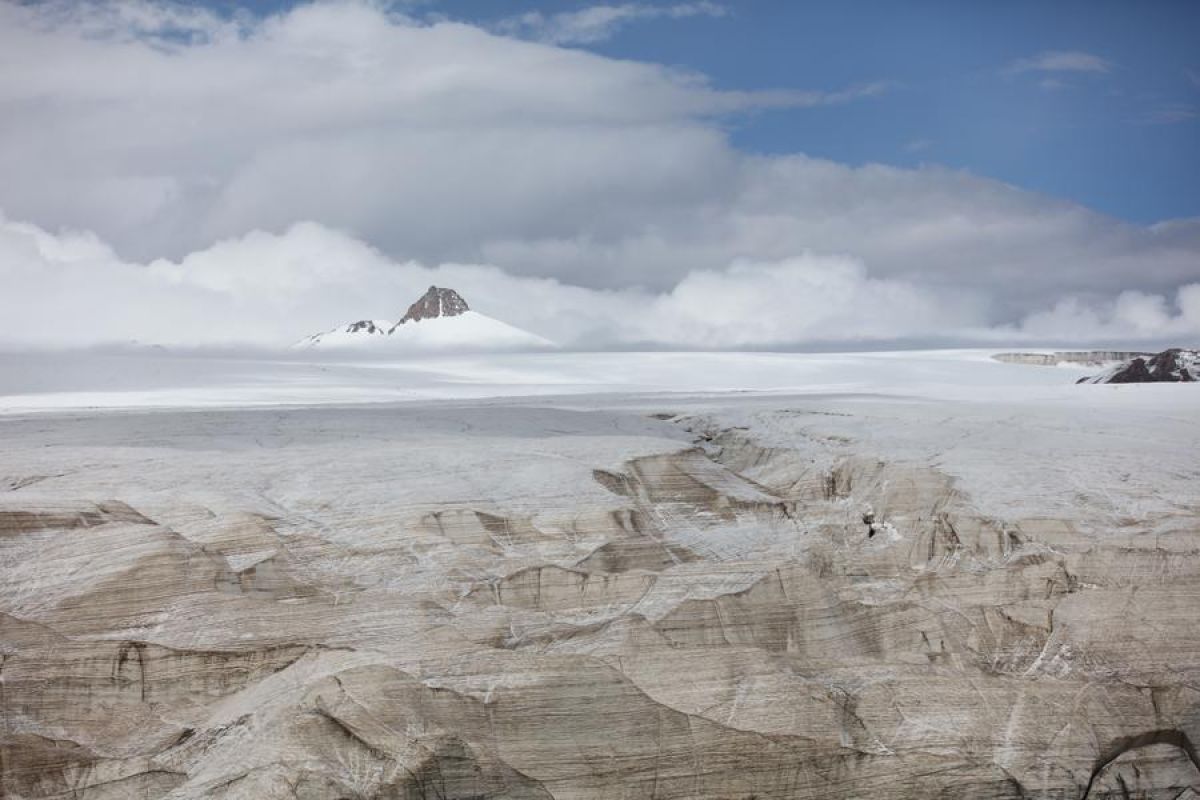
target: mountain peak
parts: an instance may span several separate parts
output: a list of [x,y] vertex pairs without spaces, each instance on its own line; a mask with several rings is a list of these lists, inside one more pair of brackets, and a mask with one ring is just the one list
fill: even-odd
[[537,335],[471,310],[465,300],[453,289],[430,286],[422,296],[409,307],[404,317],[394,324],[386,321],[365,319],[308,337],[297,345],[309,348],[318,347],[325,349],[346,347],[395,348],[396,353],[406,350],[413,352],[447,350],[539,350],[554,347],[553,343]]
[[424,295],[410,306],[408,310],[398,324],[402,325],[408,322],[416,322],[427,319],[458,316],[468,311],[469,307],[464,299],[453,289],[430,286]]

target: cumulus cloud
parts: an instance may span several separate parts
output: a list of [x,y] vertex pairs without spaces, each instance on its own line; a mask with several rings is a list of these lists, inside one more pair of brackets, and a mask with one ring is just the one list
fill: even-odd
[[729,11],[725,6],[703,0],[699,2],[689,2],[660,5],[637,3],[626,3],[615,5],[596,5],[576,10],[547,14],[537,11],[532,11],[502,20],[495,26],[499,32],[527,37],[554,44],[593,44],[610,38],[621,28],[634,22],[658,19],[680,19],[699,16],[718,17],[726,15]]
[[[939,329],[1022,332],[1021,321],[1069,297],[1099,313],[1128,289],[1168,298],[1200,279],[1200,220],[1138,226],[957,170],[845,165],[801,155],[757,156],[737,151],[725,133],[729,114],[867,101],[887,84],[729,92],[690,72],[620,60],[446,21],[427,24],[376,3],[329,0],[265,17],[222,16],[179,3],[0,4],[0,205],[14,222],[6,223],[8,257],[0,339],[24,338],[47,316],[72,322],[45,337],[164,339],[185,329],[189,336],[280,342],[356,317],[395,316],[429,282],[453,284],[484,310],[564,342],[731,346],[939,335]],[[759,310],[765,321],[716,322],[733,307]],[[776,320],[767,296],[805,311]],[[86,252],[77,260],[52,256],[56,246]],[[29,287],[40,287],[62,307],[57,311]],[[51,236],[47,230],[96,231]]]
[[124,252],[141,258],[185,252],[256,227],[278,229],[300,219],[318,219],[353,231],[393,252],[433,259],[478,257],[480,244],[493,238],[556,236],[585,229],[614,231],[687,197],[712,195],[727,178],[722,166],[737,160],[714,117],[756,109],[839,103],[879,92],[881,84],[828,90],[720,91],[698,75],[500,36],[469,25],[447,22],[424,25],[365,1],[305,4],[280,15],[233,21],[168,5],[147,21],[120,3],[0,5],[0,173],[0,207],[21,218],[98,230]]
[[[1058,342],[1178,340],[1191,344],[1200,334],[1200,282],[1180,287],[1172,300],[1166,296],[1133,290],[1122,292],[1114,300],[1098,303],[1088,303],[1074,297],[1060,299],[1051,309],[1031,314],[1022,321],[1018,331],[1023,337]],[[1001,336],[1009,331],[996,331]]]
[[361,318],[394,319],[430,284],[455,287],[478,310],[540,334],[568,347],[778,348],[907,340],[937,343],[1148,341],[1171,336],[1200,336],[1200,282],[1180,288],[1173,303],[1163,296],[1127,290],[1110,301],[1089,301],[1076,297],[1054,298],[1016,324],[990,326],[987,293],[872,276],[864,263],[852,257],[801,253],[775,262],[739,259],[719,270],[694,270],[668,290],[587,288],[548,278],[514,276],[492,265],[399,262],[348,234],[314,223],[299,223],[278,234],[255,231],[172,260],[125,262],[98,236],[85,232],[49,232],[35,225],[0,218],[0,284],[10,288],[0,296],[0,345],[70,346],[135,340],[145,344],[286,346],[312,333]]
[[980,322],[978,303],[960,293],[921,288],[904,281],[870,278],[865,267],[853,259],[806,254],[775,262],[735,261],[728,269],[692,272],[670,291],[654,299],[642,333],[647,340],[710,348],[771,345],[839,340],[878,341],[899,338],[942,336]]

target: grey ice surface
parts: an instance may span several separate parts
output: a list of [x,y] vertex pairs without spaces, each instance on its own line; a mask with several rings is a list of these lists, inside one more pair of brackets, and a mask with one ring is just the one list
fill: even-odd
[[1200,398],[1194,386],[1074,386],[1073,370],[1000,364],[964,353],[799,356],[730,354],[562,354],[361,365],[121,356],[0,359],[0,742],[4,796],[108,798],[828,798],[1023,798],[1180,797],[1200,782],[1193,754],[1200,732]]

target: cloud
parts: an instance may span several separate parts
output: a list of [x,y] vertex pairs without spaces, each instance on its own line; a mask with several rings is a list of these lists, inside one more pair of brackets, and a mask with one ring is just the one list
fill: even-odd
[[[278,343],[355,317],[393,316],[431,281],[461,286],[475,304],[551,338],[586,344],[640,341],[775,344],[860,337],[938,335],[937,319],[955,320],[948,332],[1010,330],[1068,296],[1095,310],[1130,289],[1168,298],[1200,278],[1200,220],[1141,226],[957,170],[848,165],[799,155],[752,155],[737,150],[727,137],[728,116],[777,107],[819,107],[861,99],[887,89],[882,82],[844,89],[728,91],[693,73],[505,36],[456,22],[423,23],[370,2],[317,2],[264,18],[228,18],[171,4],[0,4],[0,206],[12,220],[30,221],[11,254],[44,247],[101,248],[82,262],[38,256],[7,265],[0,339],[157,338],[179,333]],[[764,329],[706,322],[700,301],[718,284],[738,298],[756,290],[807,309],[804,320],[781,319]],[[673,323],[646,329],[629,320],[627,309]],[[876,316],[859,316],[843,298],[862,298]],[[531,296],[545,301],[536,315],[523,304]],[[37,320],[72,319],[62,330]]]
[[[881,92],[880,83],[829,92],[800,90],[720,91],[695,74],[502,37],[462,23],[422,25],[364,2],[322,2],[229,26],[209,14],[150,24],[130,21],[122,3],[54,6],[0,4],[0,170],[0,206],[16,216],[98,230],[125,252],[141,257],[184,252],[255,227],[279,228],[297,220],[314,218],[352,229],[382,246],[427,258],[470,257],[479,241],[519,231],[561,234],[578,228],[596,209],[671,202],[679,192],[708,192],[734,154],[713,117],[755,109],[840,103]],[[205,35],[165,39],[158,33],[187,24]]]
[[349,235],[315,223],[299,223],[276,235],[257,231],[220,242],[175,261],[160,258],[145,264],[124,261],[94,233],[54,232],[0,217],[0,283],[10,288],[0,296],[0,344],[7,346],[74,346],[126,341],[183,346],[246,344],[283,347],[307,335],[361,318],[394,319],[430,284],[455,287],[478,310],[538,333],[569,347],[762,348],[871,345],[898,340],[948,344],[1011,342],[1066,343],[1119,340],[1129,342],[1200,336],[1200,282],[1180,288],[1173,305],[1165,296],[1127,290],[1106,301],[1071,296],[1044,299],[1038,310],[1011,324],[990,325],[987,293],[872,275],[865,264],[852,257],[802,253],[777,261],[736,260],[720,269],[691,271],[669,290],[587,288],[548,278],[514,276],[492,265],[399,262]]
[[151,2],[147,0],[125,0],[121,2],[73,2],[69,0],[47,0],[39,3],[31,20],[32,24],[44,32],[67,28],[89,38],[103,38],[115,41],[150,43],[167,50],[177,49],[181,46],[235,38],[246,30],[251,21],[249,16],[239,15],[224,17],[203,6],[171,2]]
[[207,15],[194,25],[208,33],[185,41],[143,41],[144,23],[121,28],[107,5],[70,6],[70,13],[43,14],[41,6],[0,5],[0,108],[10,122],[0,132],[0,206],[19,217],[98,230],[126,253],[142,258],[185,252],[253,228],[279,229],[300,219],[317,219],[350,229],[390,250],[431,260],[478,258],[480,242],[517,235],[560,236],[588,227],[615,231],[646,206],[668,207],[682,197],[712,195],[737,159],[714,116],[762,108],[842,103],[883,91],[879,83],[832,91],[719,91],[695,74],[495,36],[454,22],[424,26],[361,2],[311,4],[229,30]]
[[718,17],[726,15],[728,11],[726,7],[713,2],[700,1],[660,5],[637,3],[625,3],[617,5],[596,5],[577,10],[547,14],[537,11],[532,11],[502,20],[495,27],[498,32],[530,38],[543,42],[563,45],[592,44],[609,39],[623,27],[635,22],[657,19],[678,19],[701,16]]
[[1154,125],[1170,125],[1189,121],[1200,117],[1200,109],[1193,105],[1184,103],[1171,103],[1159,107],[1143,115],[1138,121],[1143,124]]
[[[1105,341],[1110,342],[1134,342],[1150,340],[1194,343],[1200,335],[1200,282],[1180,287],[1172,300],[1167,296],[1131,290],[1120,293],[1113,301],[1091,303],[1072,297],[1059,300],[1051,309],[1029,314],[1014,331],[1027,338],[1068,343]],[[1009,331],[1001,330],[997,334],[1004,335]]]
[[1080,51],[1043,51],[1035,56],[1019,59],[1008,65],[1004,71],[1010,74],[1018,74],[1030,72],[1055,73],[1106,73],[1110,71],[1112,64],[1101,57]]
[[653,299],[650,314],[640,321],[640,338],[681,346],[719,348],[853,340],[868,341],[937,336],[978,324],[981,318],[979,302],[964,295],[914,285],[905,281],[871,278],[864,265],[850,258],[806,254],[775,262],[735,261],[728,269],[691,272],[670,291]]

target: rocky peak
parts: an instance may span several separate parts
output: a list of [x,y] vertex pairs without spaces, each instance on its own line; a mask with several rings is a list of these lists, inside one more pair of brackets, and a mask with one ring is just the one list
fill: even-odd
[[407,312],[398,324],[403,324],[432,318],[458,316],[469,310],[467,303],[457,292],[452,289],[430,286],[424,295],[409,307]]

